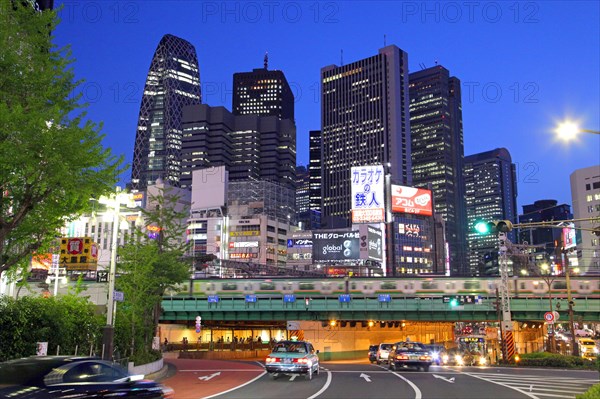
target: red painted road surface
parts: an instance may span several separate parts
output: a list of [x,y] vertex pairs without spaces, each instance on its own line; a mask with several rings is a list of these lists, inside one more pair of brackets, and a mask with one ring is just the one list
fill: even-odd
[[160,381],[174,390],[174,399],[198,399],[217,394],[231,389],[241,385],[259,376],[264,372],[264,368],[257,361],[253,363],[230,361],[195,359],[170,359],[166,362],[174,365],[177,369],[177,374],[172,377]]

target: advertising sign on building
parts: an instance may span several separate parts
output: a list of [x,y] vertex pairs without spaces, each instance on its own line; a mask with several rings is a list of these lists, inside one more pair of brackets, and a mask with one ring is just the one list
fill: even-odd
[[287,247],[290,248],[307,248],[312,247],[313,244],[311,239],[306,239],[302,238],[304,239],[288,239],[287,242]]
[[60,267],[65,267],[69,270],[97,270],[98,252],[98,245],[89,237],[74,237],[70,238],[62,238],[60,248]]
[[368,256],[370,260],[383,261],[383,242],[382,233],[380,229],[375,228],[371,226],[368,226],[368,240],[367,238],[368,246]]
[[432,216],[432,193],[430,190],[418,188],[395,185],[391,185],[391,202],[392,212],[397,213],[408,213],[428,216]]
[[569,223],[569,226],[567,227],[562,228],[562,235],[563,247],[564,249],[568,249],[572,248],[576,246],[576,232],[574,227],[575,227],[573,223]]
[[352,223],[377,223],[385,221],[384,174],[383,165],[374,165],[370,166],[351,167],[351,185]]
[[325,231],[321,232],[313,232],[313,239],[312,256],[313,260],[319,262],[354,261],[360,259],[360,236],[359,231]]

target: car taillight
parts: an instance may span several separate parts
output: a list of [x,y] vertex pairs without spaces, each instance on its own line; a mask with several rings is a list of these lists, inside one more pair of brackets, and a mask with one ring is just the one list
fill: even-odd
[[420,356],[419,360],[427,360],[427,361],[431,360],[431,356],[430,356],[424,355],[426,356]]
[[279,362],[279,359],[275,357],[267,357],[266,359],[266,363],[272,363]]
[[308,364],[308,359],[304,358],[295,358],[297,359],[293,359],[294,364],[295,363]]
[[396,358],[398,360],[407,360],[409,359],[408,355],[397,355]]

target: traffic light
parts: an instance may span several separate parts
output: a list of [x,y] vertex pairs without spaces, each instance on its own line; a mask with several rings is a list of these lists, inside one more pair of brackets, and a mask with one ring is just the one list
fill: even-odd
[[450,305],[451,307],[455,307],[459,305],[460,303],[458,299],[456,298],[452,298],[450,301]]
[[508,232],[513,229],[513,225],[511,221],[507,220],[495,220],[487,222],[485,221],[480,221],[475,224],[475,229],[478,233],[483,235],[486,234],[491,234],[501,232]]

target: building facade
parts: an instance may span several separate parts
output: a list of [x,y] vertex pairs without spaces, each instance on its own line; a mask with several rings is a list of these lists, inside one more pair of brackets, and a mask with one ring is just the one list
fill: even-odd
[[[600,165],[593,166],[576,170],[570,175],[570,182],[574,219],[600,218]],[[596,275],[600,275],[600,223],[589,221],[584,221],[576,223],[577,244],[577,255],[578,263],[581,273],[585,274]]]
[[386,173],[391,175],[392,180],[405,185],[411,182],[411,161],[408,92],[408,54],[395,46],[391,45],[379,50],[377,55],[342,66],[330,65],[321,69],[321,132],[322,188],[321,197],[322,227],[327,228],[350,227],[351,191],[351,166],[386,165],[387,169]]
[[232,111],[234,115],[244,115],[275,116],[281,119],[289,119],[294,121],[294,97],[287,80],[283,72],[279,70],[267,70],[267,60],[265,56],[265,66],[261,69],[255,69],[251,72],[245,72],[235,73],[233,77],[233,92]]
[[189,187],[193,170],[201,168],[223,166],[227,166],[230,181],[261,180],[276,182],[292,190],[296,189],[296,130],[293,121],[289,119],[280,119],[276,116],[234,115],[223,107],[213,107],[203,104],[184,107],[182,117],[181,183],[182,187]]
[[451,77],[447,69],[439,65],[409,74],[409,81],[412,170],[413,187],[429,188],[433,192],[435,214],[440,215],[445,223],[446,239],[448,243],[451,275],[468,275],[466,264],[466,224],[465,191],[463,175],[464,163],[464,153],[460,80],[455,77]]
[[[465,157],[465,175],[467,220],[468,261],[469,269],[466,273],[474,276],[498,275],[498,240],[496,235],[479,235],[475,230],[476,223],[480,221],[507,220],[516,223],[517,214],[516,209],[517,188],[516,179],[516,168],[511,159],[510,153],[504,148],[499,148],[494,150],[476,154]],[[514,243],[516,236],[515,231],[507,233],[508,238]]]
[[200,76],[196,52],[194,46],[179,37],[167,34],[160,41],[152,59],[147,77],[141,102],[133,154],[131,185],[133,190],[142,190],[160,179],[173,186],[178,187],[181,173],[182,109],[185,105],[201,104]]

